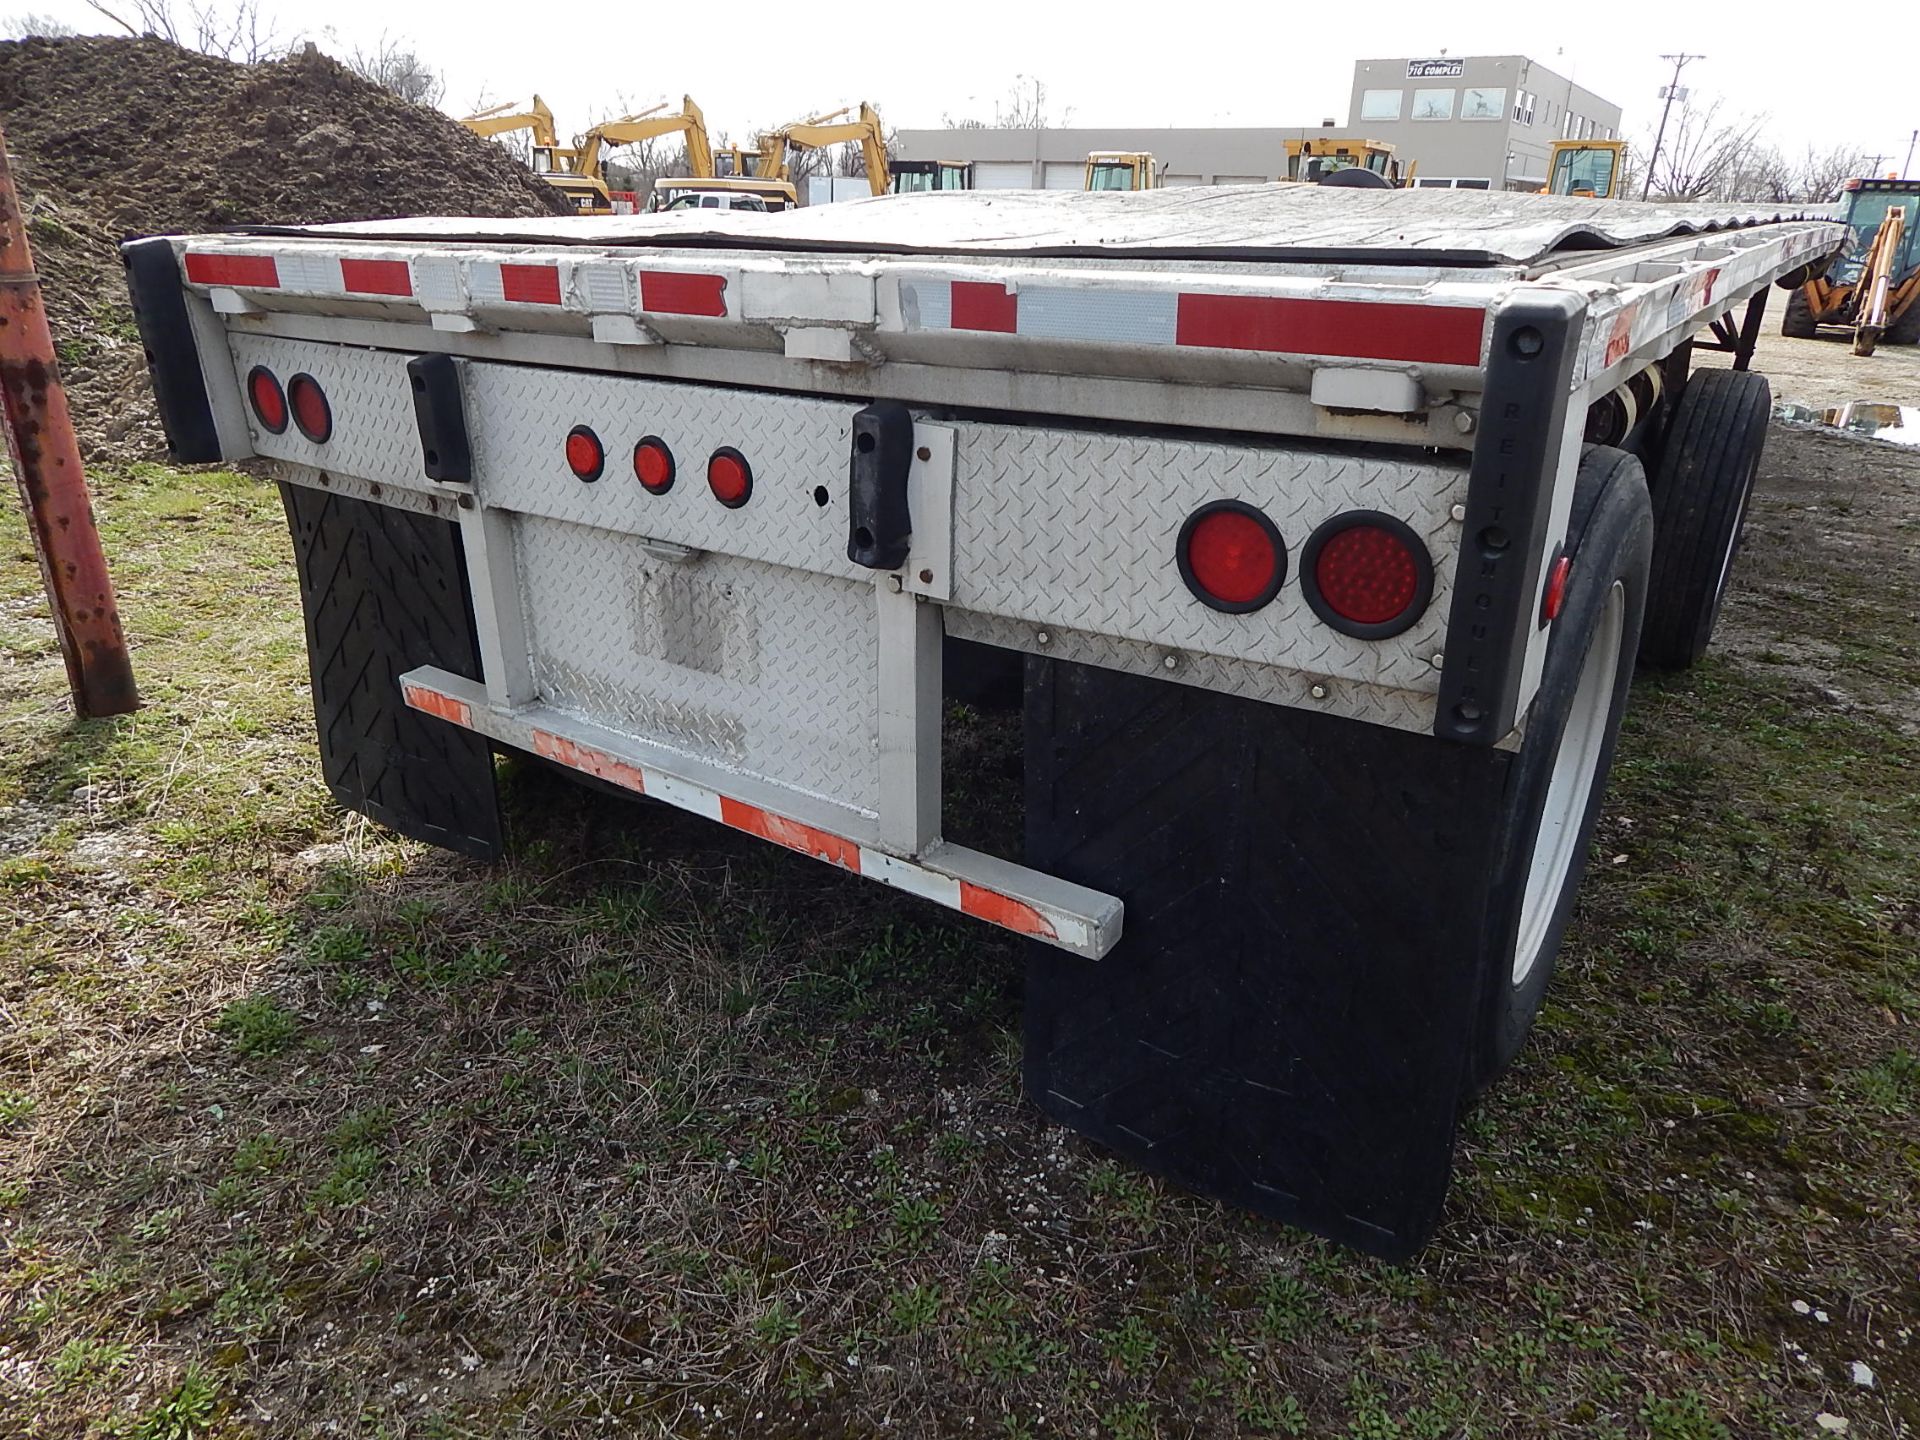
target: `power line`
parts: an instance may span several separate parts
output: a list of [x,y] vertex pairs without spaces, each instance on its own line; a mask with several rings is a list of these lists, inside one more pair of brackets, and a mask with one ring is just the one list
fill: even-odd
[[1643,201],[1648,199],[1671,108],[1679,89],[1679,78],[1684,67],[1692,61],[1706,58],[1703,54],[1663,54],[1660,58],[1672,62],[1674,67],[1672,81],[1665,89],[1665,103],[1652,152],[1648,160],[1645,183],[1643,187]]

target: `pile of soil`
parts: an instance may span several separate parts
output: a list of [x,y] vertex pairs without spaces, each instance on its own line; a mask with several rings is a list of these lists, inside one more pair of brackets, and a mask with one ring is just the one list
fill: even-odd
[[311,48],[280,62],[242,66],[149,38],[35,39],[0,44],[0,123],[24,199],[29,230],[84,454],[95,462],[164,458],[165,449],[127,302],[116,243],[130,236],[257,223],[310,223],[428,214],[527,216],[567,213],[560,195],[501,150],[437,111],[402,101]]

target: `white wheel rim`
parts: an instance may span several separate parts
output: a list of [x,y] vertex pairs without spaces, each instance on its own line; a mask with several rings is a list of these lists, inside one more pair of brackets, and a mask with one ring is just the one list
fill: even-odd
[[1722,564],[1715,594],[1714,607],[1716,613],[1725,594],[1734,557],[1739,545],[1752,488],[1752,478],[1750,474],[1743,488],[1732,531],[1723,555]]
[[1568,719],[1555,754],[1545,805],[1530,859],[1511,980],[1516,987],[1524,983],[1540,959],[1566,879],[1579,861],[1582,822],[1590,803],[1611,718],[1624,629],[1626,594],[1623,582],[1616,580],[1607,596],[1579,678]]

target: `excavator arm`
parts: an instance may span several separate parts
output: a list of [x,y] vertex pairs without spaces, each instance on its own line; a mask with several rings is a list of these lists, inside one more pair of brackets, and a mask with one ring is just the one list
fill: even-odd
[[510,102],[462,119],[459,123],[479,135],[488,137],[523,130],[531,130],[534,145],[552,147],[558,143],[552,111],[536,93],[529,111],[512,111]]
[[655,112],[665,106],[593,127],[580,140],[577,147],[576,171],[595,178],[601,174],[602,154],[605,149],[678,133],[686,134],[689,166],[693,176],[707,178],[714,176],[713,154],[702,111],[689,97],[683,97],[683,110],[677,114],[655,117]]
[[[857,120],[839,123],[826,123],[845,110],[787,127],[778,136],[789,146],[798,149],[816,149],[851,141],[859,141],[872,194],[877,196],[889,193],[891,180],[881,119],[871,105],[862,102]],[[784,145],[780,149],[782,175],[784,175]]]

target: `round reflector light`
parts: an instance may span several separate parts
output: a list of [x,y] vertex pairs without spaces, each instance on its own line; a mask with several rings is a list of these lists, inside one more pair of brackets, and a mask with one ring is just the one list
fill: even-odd
[[287,399],[294,423],[302,435],[315,444],[324,443],[331,437],[332,423],[330,405],[320,385],[310,374],[300,373],[293,376],[287,384]]
[[1239,501],[1221,499],[1198,508],[1184,523],[1177,544],[1177,560],[1183,580],[1198,600],[1212,608],[1229,613],[1246,613],[1263,607],[1274,599],[1286,575],[1286,546],[1276,527],[1263,511]]
[[1323,523],[1309,539],[1302,556],[1302,586],[1309,604],[1322,621],[1342,633],[1365,639],[1381,639],[1403,632],[1422,616],[1431,597],[1433,578],[1431,558],[1417,535],[1404,522],[1377,512],[1355,510]]
[[264,429],[276,435],[284,432],[288,423],[288,410],[286,398],[276,377],[265,366],[256,366],[249,372],[247,386],[250,404],[256,418]]
[[578,425],[569,432],[565,444],[566,463],[578,479],[591,483],[601,477],[604,467],[604,449],[597,435],[590,427]]
[[748,461],[737,449],[723,446],[713,452],[707,464],[707,477],[709,486],[716,499],[729,508],[739,508],[750,499],[752,487],[752,473]]
[[667,493],[672,487],[676,472],[675,462],[671,450],[658,436],[643,437],[636,445],[633,458],[633,465],[636,477],[648,492],[658,495]]

